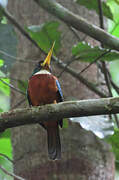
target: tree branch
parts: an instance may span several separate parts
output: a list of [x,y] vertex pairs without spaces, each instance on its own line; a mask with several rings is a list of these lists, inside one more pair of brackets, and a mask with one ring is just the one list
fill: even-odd
[[[84,84],[91,90],[97,94],[101,97],[108,97],[105,94],[100,91],[91,83],[84,78],[79,74],[79,75],[74,71],[70,68],[69,68],[65,66],[68,66],[63,63],[62,62],[62,61],[57,58],[53,56],[52,55],[52,59],[56,62],[57,62],[57,64],[59,67],[64,69],[65,68],[66,72],[67,72]],[[46,54],[38,45],[35,41],[35,44],[33,40],[32,42],[32,40],[29,36],[29,34],[25,31],[24,30],[22,27],[9,12],[0,6],[1,10],[2,8],[3,13],[8,19],[24,36],[36,46],[39,50],[45,54]]]
[[34,63],[34,61],[29,59],[25,59],[18,57],[13,56],[1,50],[0,49],[0,53],[8,57],[12,57],[11,58],[16,60],[22,63]]
[[[53,56],[52,55],[52,59],[56,62],[57,62],[57,64],[59,67],[64,69],[65,67],[65,71],[72,75],[74,77],[87,86],[90,90],[94,92],[101,97],[108,97],[105,94],[100,91],[91,83],[84,78],[79,74],[79,75],[73,71],[74,70],[70,68],[60,60],[57,57]],[[35,44],[33,40],[32,42],[32,38],[29,38],[29,34],[25,31],[24,30],[22,27],[9,12],[0,6],[0,9],[1,7],[3,13],[8,19],[22,34],[31,42],[42,52],[45,54],[46,54],[38,45],[35,41]]]
[[0,153],[0,156],[4,157],[6,159],[12,163],[13,163],[13,160],[11,159],[6,155],[2,153]]
[[1,8],[2,12],[7,19],[22,33],[27,39],[35,45],[35,47],[36,47],[42,52],[43,52],[39,47],[36,41],[31,38],[30,36],[22,27],[15,19],[7,10],[0,5],[0,10]]
[[0,165],[0,169],[6,174],[18,180],[25,180],[25,179],[10,172],[9,172],[4,168]]
[[29,108],[18,109],[10,111],[5,113],[1,113],[0,118],[0,130],[1,132],[8,128],[29,124],[39,123],[45,121],[56,120],[65,118],[76,117],[89,116],[94,115],[113,114],[119,113],[119,97],[114,97],[116,98],[106,98],[89,100],[73,101],[68,101],[56,104],[50,104],[42,106]]
[[26,93],[25,93],[19,89],[14,87],[12,84],[8,83],[0,78],[0,80],[1,82],[9,87],[17,92],[22,93],[20,94],[26,95]]
[[103,53],[96,58],[87,66],[82,70],[81,70],[79,74],[83,73],[86,69],[88,69],[91,65],[95,63],[100,59],[106,55],[112,50],[110,48],[109,50]]
[[56,57],[52,56],[54,57],[52,57],[54,61],[58,64],[59,67],[64,69],[65,67],[65,72],[69,73],[70,74],[82,83],[92,91],[101,97],[109,97],[106,95],[97,88],[96,87],[95,85],[87,80],[81,75],[79,74],[81,73],[76,73],[76,71],[69,67],[66,66],[68,65],[64,63]]
[[34,0],[37,4],[46,10],[50,13],[54,15],[63,21],[70,26],[71,26],[80,31],[101,42],[103,44],[109,47],[110,48],[114,49],[119,51],[119,39],[111,35],[105,31],[95,25],[88,22],[83,18],[78,15],[75,14],[68,10],[58,3],[57,3],[53,0]]

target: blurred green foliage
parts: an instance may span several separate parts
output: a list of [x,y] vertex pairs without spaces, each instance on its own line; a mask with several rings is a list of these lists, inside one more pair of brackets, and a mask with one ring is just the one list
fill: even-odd
[[[4,132],[5,133],[0,133],[0,163],[2,166],[4,168],[10,172],[12,171],[12,163],[2,156],[1,154],[3,154],[9,157],[10,158],[12,158],[12,151],[11,138],[11,134],[9,129]],[[0,113],[5,112],[3,111],[8,111],[10,106],[9,107],[10,103],[10,87],[2,82],[2,81],[0,81]],[[10,83],[10,79],[8,78],[6,78],[6,73],[1,70],[5,69],[3,68],[5,63],[5,60],[1,59],[0,60],[0,80],[3,80],[5,82],[9,84]],[[2,170],[0,170],[0,180],[4,180],[6,179],[11,180],[14,178],[9,177],[9,176],[2,172]],[[3,44],[7,43],[6,40],[7,39],[4,39],[4,43]],[[9,49],[12,48],[7,46],[8,48],[8,52],[9,54]],[[2,54],[1,56],[0,54],[0,58],[3,58]],[[1,47],[4,45],[0,46],[0,50],[1,48]],[[6,31],[7,33],[7,30]],[[10,47],[10,44],[9,45]],[[14,45],[15,47],[15,44]]]
[[[94,0],[90,0],[90,3],[89,0],[76,0],[77,4],[78,2],[79,4],[84,6],[90,10],[93,10],[97,12],[97,14],[99,14],[98,1]],[[102,7],[104,16],[113,20],[113,15],[111,11],[110,6],[108,6],[108,4],[104,2],[102,2]]]
[[112,147],[112,151],[114,152],[116,160],[115,163],[116,161],[116,166],[119,170],[119,129],[116,129],[115,127],[115,131],[113,135],[108,138],[107,137],[107,142],[111,143]]
[[[16,53],[17,49],[16,51],[17,40],[16,33],[15,33],[13,25],[9,24],[5,24],[5,20],[4,19],[4,24],[2,23],[0,23],[0,59],[3,59],[4,61],[4,67],[3,65],[1,69],[0,67],[0,69],[6,73],[10,71],[8,70],[10,70],[12,66],[15,61],[15,60],[12,56],[16,57]],[[7,54],[9,55],[11,56],[7,56]]]
[[[73,46],[72,51],[72,55],[75,56],[76,60],[78,60],[86,62],[92,62],[97,58],[108,51],[107,49],[104,49],[98,46],[93,46],[87,43],[83,42],[79,42],[77,45]],[[106,54],[99,59],[99,60],[106,61],[110,61],[117,60],[118,57],[119,59],[119,53],[117,52],[110,52]]]
[[[108,21],[108,32],[113,35],[117,37],[119,37],[119,4],[117,0],[107,0],[107,4],[109,5],[113,15],[113,21],[109,20]],[[115,163],[116,161],[116,166],[119,171],[119,128],[118,130],[115,126],[115,131],[114,135],[109,138],[108,137],[108,142],[110,142],[112,146],[112,151],[114,152],[116,160]],[[110,72],[113,80],[117,85],[118,87],[119,85],[119,58],[115,59],[115,61],[110,62]],[[118,95],[112,87],[112,91],[114,96],[118,96]]]
[[28,81],[26,80],[27,81],[19,80],[16,82],[18,83],[18,87],[22,92],[26,93],[28,84]]
[[60,24],[59,22],[55,21],[49,21],[51,22],[47,22],[38,26],[30,26],[26,28],[27,31],[30,35],[37,43],[41,49],[45,51],[47,54],[52,45],[55,40],[55,44],[53,53],[56,54],[59,50],[61,46],[60,42],[61,40],[61,33],[58,29],[58,28]]
[[[39,25],[33,25],[25,28],[30,35],[37,43],[41,49],[47,53],[51,47],[55,40],[54,56],[58,53],[61,47],[61,33],[58,28],[59,28],[60,23],[56,21],[52,21]],[[5,51],[8,55],[16,56],[16,51],[17,39],[12,25],[8,24],[6,18],[1,15],[0,32],[0,50]],[[119,0],[107,0],[107,3],[104,2],[102,3],[104,16],[108,18],[108,31],[113,35],[119,38]],[[106,49],[102,49],[99,47],[93,47],[88,44],[80,42],[78,44],[72,47],[72,55],[81,61],[90,62],[94,61],[98,56],[107,51]],[[119,84],[119,61],[119,54],[116,52],[111,52],[104,56],[103,56],[102,60],[106,60],[111,61],[110,66],[110,70],[113,79],[115,83]],[[15,62],[15,59],[4,54],[0,53],[0,79],[9,84],[11,80],[5,76],[9,74],[10,66]],[[11,135],[10,130],[6,130],[5,132],[0,134],[0,153],[6,154],[9,158],[13,158],[12,157]],[[10,88],[2,82],[0,80],[0,113],[9,110],[10,98]],[[119,160],[119,130],[115,129],[114,135],[109,137],[107,141],[112,144],[113,151],[115,154],[117,160]],[[79,4],[84,6],[90,10],[94,10],[99,13],[97,1],[93,0],[89,1],[90,0],[76,0]],[[9,171],[12,171],[12,164],[6,159],[2,156],[0,156],[0,164]],[[18,88],[25,92],[27,88],[27,81],[18,80],[17,85],[18,83]],[[11,178],[6,175],[0,170],[0,180],[7,179],[11,180]],[[67,128],[68,126],[68,122],[65,118],[64,127]]]

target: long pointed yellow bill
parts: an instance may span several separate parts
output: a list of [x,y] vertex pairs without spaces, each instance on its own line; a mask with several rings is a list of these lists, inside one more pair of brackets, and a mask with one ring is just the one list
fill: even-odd
[[42,66],[45,66],[47,64],[49,67],[50,65],[51,58],[53,51],[53,47],[54,49],[55,42],[54,42],[51,49],[50,50],[46,58],[42,64]]

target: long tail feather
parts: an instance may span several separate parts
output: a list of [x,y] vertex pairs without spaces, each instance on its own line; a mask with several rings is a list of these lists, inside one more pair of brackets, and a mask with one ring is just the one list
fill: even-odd
[[47,130],[47,134],[48,138],[47,137],[48,141],[48,150],[49,158],[53,160],[57,159],[61,159],[61,148],[60,137],[59,132],[59,128],[57,125],[57,128],[53,128],[49,127]]

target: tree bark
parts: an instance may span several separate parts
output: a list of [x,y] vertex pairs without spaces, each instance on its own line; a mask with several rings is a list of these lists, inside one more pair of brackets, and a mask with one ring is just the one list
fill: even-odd
[[2,113],[0,116],[0,132],[6,130],[6,129],[23,125],[39,123],[43,123],[45,121],[55,120],[53,121],[60,120],[64,118],[76,117],[89,116],[97,115],[112,114],[119,113],[119,98],[117,97],[114,98],[110,98],[96,99],[91,100],[73,101],[66,101],[61,103],[55,104],[50,104],[33,108],[16,109],[9,112]]
[[52,0],[45,0],[47,1],[41,0],[34,0],[38,5],[42,7],[47,11],[50,13],[54,14],[57,17],[63,21],[67,24],[84,33],[85,33],[91,37],[99,41],[104,45],[107,45],[108,47],[119,51],[119,39],[108,33],[102,29],[95,25],[90,23],[81,17],[73,13],[59,4],[60,3],[56,3],[56,1]]
[[[100,140],[93,134],[84,130],[78,125],[74,123],[69,122],[68,127],[61,130],[62,154],[62,160],[58,161],[48,161],[47,151],[46,134],[45,130],[38,125],[31,125],[14,128],[12,130],[12,140],[14,164],[14,173],[29,180],[43,180],[66,179],[71,180],[75,179],[86,180],[114,180],[114,158],[109,146],[104,141]],[[8,8],[22,26],[27,25],[38,25],[45,22],[49,20],[57,19],[51,15],[50,15],[31,0],[28,1],[24,0],[19,1],[9,1],[9,8]],[[94,92],[90,91],[85,86],[70,75],[64,73],[60,79],[61,84],[63,88],[63,91],[65,98],[70,98],[74,97],[80,99],[98,97]],[[62,48],[58,56],[66,62],[70,61],[71,53],[71,49],[72,45],[78,41],[76,37],[72,32],[69,27],[61,22],[60,30],[63,32],[62,39]],[[16,30],[19,39],[18,52],[18,56],[27,59],[44,59],[44,57],[38,49],[37,49]],[[79,14],[89,20],[93,23],[98,24],[98,20],[96,15],[82,7],[79,8],[72,0],[58,1],[64,6],[71,10],[75,13]],[[16,62],[11,72],[11,76],[14,76],[22,80],[27,80],[29,76],[30,76],[35,64],[31,63],[25,64]],[[92,66],[84,75],[88,79],[97,82],[97,71],[95,66]],[[11,91],[11,106],[13,107],[20,101],[25,97],[17,92]],[[78,62],[74,62],[72,66],[75,70],[77,72],[85,67],[85,64]],[[61,71],[53,63],[53,71],[56,75]],[[93,45],[97,44],[89,37],[86,37],[86,41],[90,41]],[[79,35],[82,39],[85,35],[81,33]],[[17,82],[12,82],[16,87],[18,86]],[[26,107],[26,103],[23,104],[22,107]]]

